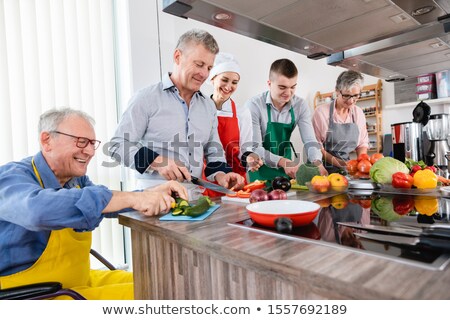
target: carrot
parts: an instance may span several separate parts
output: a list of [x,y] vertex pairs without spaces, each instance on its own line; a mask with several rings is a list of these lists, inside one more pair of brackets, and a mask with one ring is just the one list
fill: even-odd
[[440,182],[444,185],[450,185],[450,179],[447,179],[439,175],[436,175],[439,182]]

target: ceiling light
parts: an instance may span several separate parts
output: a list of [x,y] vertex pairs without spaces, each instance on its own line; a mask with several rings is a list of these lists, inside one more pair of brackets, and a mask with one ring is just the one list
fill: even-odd
[[408,15],[404,13],[401,13],[394,16],[389,17],[392,21],[398,24],[399,23],[410,20],[409,16]]
[[424,6],[416,9],[412,11],[411,15],[414,16],[420,16],[428,13],[435,9],[435,6],[431,5],[427,5],[429,6]]
[[214,15],[214,19],[217,20],[222,21],[227,20],[231,20],[232,18],[231,14],[223,12],[219,12]]

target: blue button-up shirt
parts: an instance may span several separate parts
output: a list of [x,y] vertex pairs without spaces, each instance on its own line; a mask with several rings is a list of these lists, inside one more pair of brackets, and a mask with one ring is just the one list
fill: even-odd
[[160,155],[177,161],[187,167],[194,176],[201,177],[205,158],[207,164],[214,163],[214,167],[206,170],[210,176],[218,171],[228,172],[232,170],[223,166],[227,165],[217,129],[218,123],[216,109],[212,100],[206,97],[199,91],[194,94],[188,107],[180,95],[178,90],[171,80],[169,74],[165,74],[161,82],[138,91],[131,100],[127,109],[122,116],[121,120],[111,141],[109,151],[112,157],[118,160],[126,166],[137,169],[139,178],[157,180],[162,183],[164,179],[156,171],[146,170],[156,156]]
[[26,269],[36,262],[46,247],[51,231],[66,228],[72,228],[77,231],[90,231],[96,228],[104,217],[102,212],[111,199],[112,193],[107,187],[95,185],[85,176],[71,179],[62,188],[57,178],[51,170],[41,152],[34,157],[34,162],[44,185],[44,190],[40,185],[31,165],[32,157],[26,158],[19,162],[12,162],[0,167],[0,276],[12,274]]

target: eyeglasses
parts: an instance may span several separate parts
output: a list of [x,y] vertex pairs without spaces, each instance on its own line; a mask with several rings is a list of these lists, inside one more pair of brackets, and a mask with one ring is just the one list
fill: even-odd
[[80,137],[72,135],[58,131],[51,131],[51,133],[55,133],[71,137],[77,139],[76,142],[76,146],[79,148],[84,148],[88,146],[88,144],[91,144],[94,148],[94,150],[98,148],[102,141],[89,139],[85,137]]
[[341,90],[340,93],[343,99],[346,100],[346,101],[351,99],[352,97],[354,100],[358,100],[361,96],[361,94],[360,93],[355,95],[343,94]]

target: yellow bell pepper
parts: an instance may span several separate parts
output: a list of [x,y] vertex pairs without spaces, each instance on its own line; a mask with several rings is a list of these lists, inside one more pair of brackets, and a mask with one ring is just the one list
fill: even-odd
[[413,185],[420,189],[436,188],[438,179],[435,173],[428,169],[423,169],[425,170],[420,170],[415,173],[414,176],[414,180]]
[[439,208],[439,202],[437,198],[436,197],[418,196],[415,199],[415,210],[421,214],[431,216],[437,212]]

